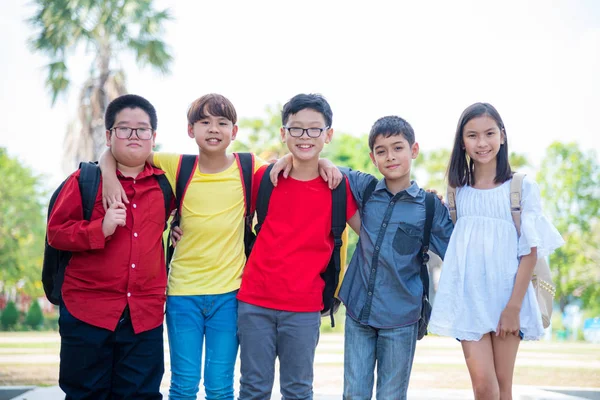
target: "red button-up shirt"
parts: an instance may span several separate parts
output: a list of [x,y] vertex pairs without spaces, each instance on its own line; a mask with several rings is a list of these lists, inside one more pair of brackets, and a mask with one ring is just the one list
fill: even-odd
[[78,319],[92,325],[114,331],[125,306],[129,305],[132,324],[136,334],[161,326],[163,318],[167,278],[162,240],[165,223],[164,197],[155,176],[164,172],[148,165],[134,178],[124,177],[119,171],[117,174],[130,202],[127,206],[126,227],[118,226],[112,236],[105,238],[101,228],[105,212],[102,205],[102,183],[99,188],[90,222],[84,220],[79,184],[79,170],[71,175],[60,192],[49,218],[47,234],[49,244],[58,249],[72,252],[72,257],[66,269],[62,292],[62,299],[70,313]]

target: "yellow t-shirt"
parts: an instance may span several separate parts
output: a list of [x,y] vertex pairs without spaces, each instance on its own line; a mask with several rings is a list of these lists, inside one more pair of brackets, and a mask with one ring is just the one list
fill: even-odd
[[[183,235],[175,250],[171,264],[167,291],[168,295],[192,295],[223,294],[239,289],[243,269],[246,261],[243,238],[244,234],[244,214],[245,210],[243,188],[237,162],[233,162],[230,167],[219,173],[205,174],[196,169],[185,194],[181,212],[181,227]],[[180,155],[169,153],[154,153],[153,163],[164,171],[174,191]],[[255,157],[255,171],[266,163],[260,159]]]

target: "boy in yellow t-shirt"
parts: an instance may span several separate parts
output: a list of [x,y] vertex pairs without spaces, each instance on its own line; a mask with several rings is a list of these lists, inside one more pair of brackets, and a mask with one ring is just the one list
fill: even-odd
[[[196,141],[199,151],[198,161],[181,206],[181,229],[185,233],[177,243],[171,264],[167,294],[166,318],[171,358],[171,384],[169,394],[170,399],[195,398],[199,389],[203,345],[205,340],[204,386],[207,398],[234,399],[233,379],[238,347],[237,328],[237,293],[246,259],[244,248],[244,218],[245,206],[243,188],[238,167],[233,154],[227,154],[226,150],[237,134],[237,113],[232,103],[222,95],[208,94],[194,101],[188,111],[188,136]],[[104,182],[103,193],[108,203],[119,200],[127,201],[115,176],[115,164],[109,152],[100,159]],[[178,154],[152,153],[147,160],[150,164],[164,170],[174,192],[180,158]],[[255,157],[255,171],[266,163]],[[336,173],[337,169],[331,163],[325,162],[329,166],[328,174]]]

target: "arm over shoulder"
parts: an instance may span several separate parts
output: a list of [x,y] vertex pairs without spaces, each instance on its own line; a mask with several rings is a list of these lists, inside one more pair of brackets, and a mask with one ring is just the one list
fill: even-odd
[[339,167],[340,170],[346,177],[355,200],[356,200],[357,204],[362,204],[363,198],[363,194],[365,190],[369,185],[372,181],[377,180],[373,175],[353,170],[347,167]]

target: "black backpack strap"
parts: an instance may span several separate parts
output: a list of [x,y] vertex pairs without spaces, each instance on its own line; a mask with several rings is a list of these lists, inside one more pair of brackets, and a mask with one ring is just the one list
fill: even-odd
[[373,177],[371,181],[365,189],[363,193],[361,208],[361,213],[364,213],[364,210],[367,203],[376,187],[377,183],[378,183],[377,179]]
[[173,197],[173,193],[169,182],[165,174],[155,174],[155,177],[163,194],[164,203],[165,211],[165,230],[167,227],[167,222],[170,216],[170,209]]
[[423,236],[421,252],[422,265],[420,274],[423,285],[423,295],[428,297],[429,293],[429,276],[427,268],[427,263],[429,260],[428,249],[429,251],[430,238],[435,208],[435,194],[428,192],[426,192],[425,202],[426,216]]
[[273,185],[270,179],[270,173],[272,169],[274,164],[270,164],[266,169],[260,183],[258,194],[256,201],[256,205],[257,223],[254,230],[255,230],[257,237],[266,217],[271,194],[273,190]]
[[240,171],[243,187],[244,198],[245,204],[245,217],[248,217],[250,215],[251,207],[252,185],[254,172],[254,158],[252,153],[245,153],[242,152],[238,153],[234,153],[234,155],[238,164],[238,168]]
[[[347,199],[346,186],[347,182],[345,177],[336,188],[332,192],[332,232],[334,240],[334,247],[332,257],[334,271],[333,272],[333,284],[332,303],[331,307],[333,307],[335,292],[339,283],[339,278],[341,270],[341,248],[343,243],[342,238],[343,233],[346,227],[346,219]],[[332,327],[335,327],[334,316],[334,309],[330,309],[330,316]]]
[[101,171],[97,164],[93,162],[81,162],[79,166],[80,171],[79,180],[79,186],[82,200],[83,212],[83,218],[89,221],[91,218],[100,182]]
[[183,203],[183,199],[190,183],[198,163],[198,156],[185,154],[180,156],[180,160],[176,177],[176,202],[177,214],[181,215],[180,208]]

